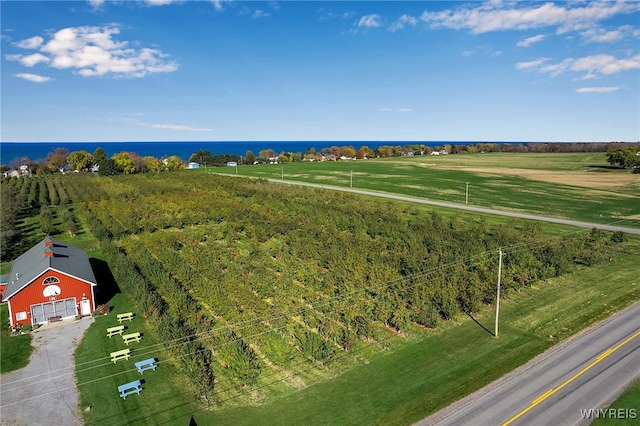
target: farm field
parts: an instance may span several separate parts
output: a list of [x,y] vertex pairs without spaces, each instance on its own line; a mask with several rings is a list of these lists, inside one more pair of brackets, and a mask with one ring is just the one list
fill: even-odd
[[[473,214],[312,189],[276,185],[262,181],[184,172],[102,178],[79,173],[62,178],[70,203],[52,204],[54,235],[87,250],[102,268],[100,276],[112,277],[118,291],[108,292],[108,303],[118,310],[134,310],[145,338],[136,348],[141,355],[158,357],[162,367],[149,375],[148,390],[121,401],[112,391],[131,370],[121,363],[82,368],[108,356],[110,349],[103,336],[110,317],[98,317],[76,354],[81,407],[93,406],[85,415],[86,424],[171,424],[189,420],[192,413],[198,424],[409,424],[490,382],[556,343],[640,299],[636,270],[640,239],[619,234]],[[491,335],[498,245],[505,249],[500,339]],[[43,220],[34,209],[24,220],[25,237],[38,240]],[[71,235],[67,221],[59,219],[70,210],[78,229]]]
[[[466,182],[470,183],[468,202],[471,205],[599,223],[640,228],[640,175],[609,167],[604,153],[544,153],[486,153],[466,155],[420,156],[333,162],[241,166],[237,168],[237,175],[274,179],[281,179],[363,189],[393,193],[462,204],[466,202]],[[236,169],[208,168],[209,172],[236,173]]]

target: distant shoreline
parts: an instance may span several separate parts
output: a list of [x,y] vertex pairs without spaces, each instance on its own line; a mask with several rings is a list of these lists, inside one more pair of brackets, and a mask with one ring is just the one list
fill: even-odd
[[41,162],[56,148],[64,147],[72,151],[85,150],[92,154],[98,146],[104,149],[108,157],[123,151],[133,152],[143,156],[152,156],[158,158],[162,158],[175,155],[187,161],[192,154],[199,150],[209,151],[213,155],[219,155],[224,154],[244,156],[248,150],[257,155],[260,150],[271,149],[277,154],[283,152],[304,153],[311,148],[318,152],[323,149],[335,146],[353,146],[356,150],[365,145],[374,150],[386,146],[396,147],[413,146],[423,146],[431,148],[446,146],[498,145],[531,146],[548,144],[553,145],[591,144],[599,146],[605,146],[609,144],[635,144],[635,142],[562,142],[482,141],[224,141],[220,142],[206,141],[146,141],[142,142],[1,142],[0,147],[0,164],[9,165],[17,159],[26,157],[35,162]]

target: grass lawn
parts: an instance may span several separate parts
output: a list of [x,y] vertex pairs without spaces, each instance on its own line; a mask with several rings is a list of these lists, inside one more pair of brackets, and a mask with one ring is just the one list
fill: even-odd
[[[609,168],[604,153],[554,154],[528,154],[488,153],[470,155],[424,156],[332,162],[296,163],[277,165],[254,165],[237,167],[238,175],[265,178],[290,180],[386,192],[462,204],[466,203],[466,184],[469,183],[469,205],[495,208],[592,222],[634,227],[640,227],[640,203],[637,195],[640,191],[640,177],[627,171]],[[209,172],[236,173],[234,168],[209,168]]]
[[8,328],[6,325],[8,322],[8,305],[5,303],[0,303],[0,319],[2,326],[0,330],[0,373],[5,373],[19,369],[27,365],[33,348],[31,345],[32,337],[30,333],[19,335],[11,336]]
[[[640,422],[640,379],[631,385],[621,396],[608,407],[616,410],[616,415],[622,418],[604,418],[596,419],[592,424],[592,426],[619,426],[637,424]],[[618,410],[622,410],[620,415]]]
[[[144,338],[139,342],[125,345],[120,334],[109,338],[106,332],[107,328],[119,325],[115,315],[125,312],[136,312],[135,306],[126,295],[120,293],[113,297],[109,304],[113,308],[108,315],[98,316],[86,333],[76,352],[76,374],[80,398],[80,406],[82,410],[91,407],[84,415],[85,424],[155,424],[171,420],[175,415],[177,408],[193,411],[199,406],[175,367],[176,360],[163,356],[162,345],[167,344],[158,341],[153,331],[154,327],[141,316],[135,316],[133,320],[122,322],[126,327],[125,333],[140,332]],[[139,394],[128,395],[126,399],[120,398],[117,386],[139,379],[143,381],[143,391]],[[149,369],[140,375],[133,363],[149,358],[156,358],[158,366],[155,371]],[[110,359],[110,353],[127,348],[132,348],[131,358],[114,364]],[[149,411],[153,412],[153,417],[149,417]]]

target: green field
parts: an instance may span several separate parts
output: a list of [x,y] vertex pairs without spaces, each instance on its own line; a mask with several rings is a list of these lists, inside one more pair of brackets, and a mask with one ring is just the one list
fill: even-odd
[[255,165],[232,168],[208,168],[208,172],[229,173],[260,178],[289,180],[378,191],[462,204],[466,202],[466,184],[469,183],[468,204],[478,206],[599,223],[640,228],[640,175],[609,167],[604,153],[540,154],[488,153],[484,154],[436,156],[420,156],[333,162],[293,163],[273,165]]

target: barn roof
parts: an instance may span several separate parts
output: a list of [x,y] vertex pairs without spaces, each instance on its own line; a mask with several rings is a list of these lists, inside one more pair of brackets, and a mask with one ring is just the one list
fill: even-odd
[[28,285],[36,278],[49,269],[53,269],[82,280],[92,285],[96,285],[96,279],[87,256],[84,251],[55,239],[48,237],[18,257],[13,263],[7,282],[7,287],[3,300],[7,300]]

